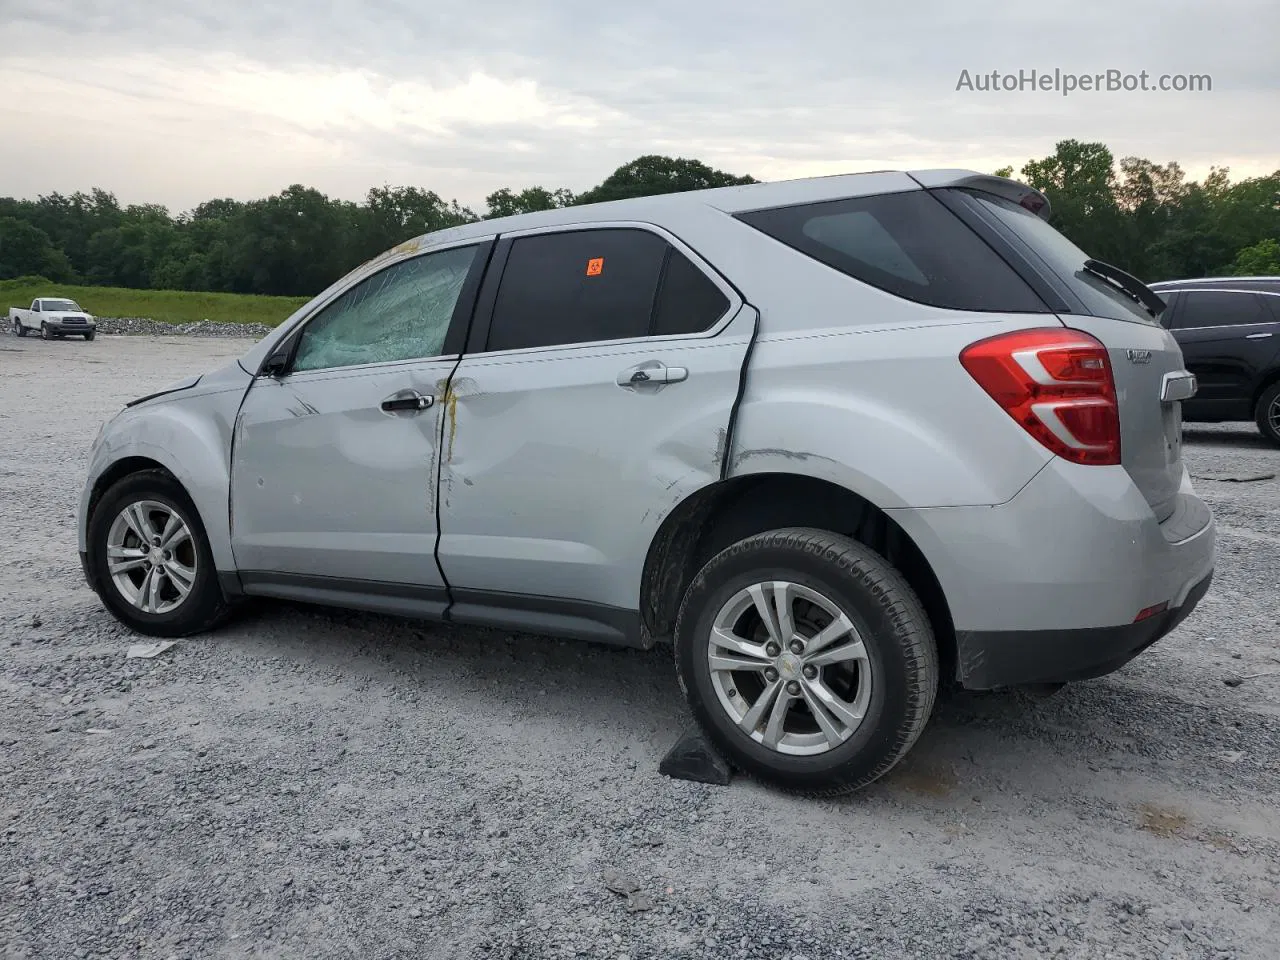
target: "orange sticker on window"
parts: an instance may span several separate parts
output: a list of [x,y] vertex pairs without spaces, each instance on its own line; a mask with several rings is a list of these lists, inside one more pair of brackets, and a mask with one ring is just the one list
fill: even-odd
[[597,276],[601,274],[603,269],[604,258],[593,258],[588,261],[586,272],[586,276]]

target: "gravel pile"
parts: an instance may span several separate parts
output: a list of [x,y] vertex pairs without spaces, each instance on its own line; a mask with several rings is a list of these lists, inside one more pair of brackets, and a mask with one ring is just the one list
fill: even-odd
[[245,324],[218,322],[205,320],[182,324],[172,324],[145,318],[97,318],[97,332],[106,335],[181,336],[252,338],[257,340],[269,333],[273,328],[263,324]]
[[183,640],[150,660],[126,656],[135,638],[108,617],[80,578],[73,521],[87,448],[100,422],[133,397],[236,357],[243,343],[175,338],[97,340],[90,351],[36,340],[0,347],[0,477],[8,494],[0,516],[0,951],[4,959],[249,957],[316,960],[358,957],[800,960],[1275,960],[1280,934],[1280,598],[1280,480],[1232,481],[1280,473],[1280,456],[1247,427],[1189,428],[1185,452],[1222,524],[1218,579],[1203,606],[1175,633],[1114,677],[1071,686],[1044,702],[1009,694],[948,696],[905,763],[857,797],[817,802],[778,794],[744,779],[722,789],[662,779],[656,766],[687,724],[669,656],[280,604],[254,606],[214,635]]

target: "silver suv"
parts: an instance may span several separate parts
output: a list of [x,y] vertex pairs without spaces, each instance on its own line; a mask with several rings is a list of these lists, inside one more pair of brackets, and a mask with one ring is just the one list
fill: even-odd
[[334,284],[236,362],[128,404],[95,441],[78,519],[85,576],[114,616],[141,633],[170,637],[211,629],[242,596],[269,597],[640,647],[669,642],[691,709],[708,738],[741,770],[793,790],[835,792],[861,787],[890,770],[923,731],[941,681],[975,689],[1054,684],[1108,674],[1171,631],[1206,593],[1215,561],[1214,519],[1194,491],[1181,457],[1180,404],[1196,391],[1175,340],[1155,319],[1164,304],[1134,277],[1089,258],[1048,225],[1045,197],[1010,180],[955,170],[871,173],[744,186],[578,207],[470,224],[406,242]]

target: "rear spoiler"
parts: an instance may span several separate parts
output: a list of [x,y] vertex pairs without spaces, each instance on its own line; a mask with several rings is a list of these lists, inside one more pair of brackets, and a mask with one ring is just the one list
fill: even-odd
[[1034,213],[1043,220],[1048,221],[1051,213],[1050,203],[1043,193],[1017,181],[992,175],[975,174],[964,170],[915,171],[909,175],[925,189],[956,188],[976,190],[1002,197]]

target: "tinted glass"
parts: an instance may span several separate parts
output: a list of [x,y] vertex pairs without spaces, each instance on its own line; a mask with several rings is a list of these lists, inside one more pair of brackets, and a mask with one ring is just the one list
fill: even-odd
[[928,192],[911,192],[792,206],[740,214],[738,218],[778,240],[847,275],[904,298],[940,307],[968,310],[1045,313],[1049,310],[1031,288],[975,233]]
[[373,275],[341,295],[304,327],[292,368],[296,372],[371,363],[439,357],[462,288],[476,254],[477,247],[453,249],[404,261]]
[[729,300],[708,276],[679,251],[672,248],[662,278],[651,330],[654,335],[675,335],[701,332],[707,330],[721,318],[729,307]]
[[1225,291],[1187,291],[1180,296],[1183,301],[1175,318],[1175,324],[1177,329],[1271,323],[1271,316],[1266,313],[1259,296],[1251,293],[1233,293]]
[[1167,328],[1171,328],[1178,312],[1178,303],[1180,295],[1177,291],[1157,290],[1155,292],[1166,302],[1167,308],[1161,314],[1159,318],[1160,324]]
[[515,239],[501,278],[487,341],[489,351],[570,344],[647,336],[659,280],[668,244],[660,237],[647,231],[632,229],[597,229],[548,234]]
[[1089,256],[1061,233],[1037,215],[1009,200],[986,193],[972,193],[978,202],[999,221],[1015,233],[1072,291],[1084,303],[1084,309],[1089,315],[1114,319],[1155,323],[1156,319],[1134,300],[1107,281],[1083,270],[1083,264]]

